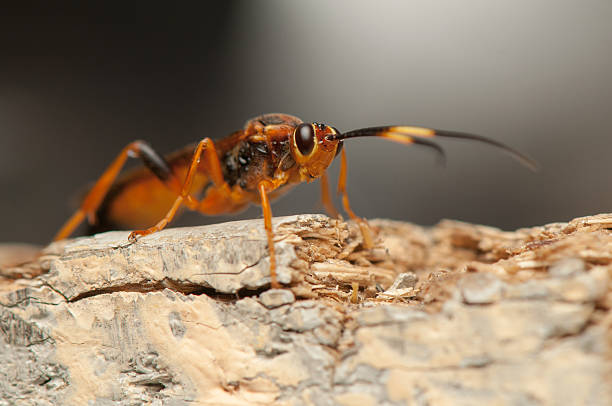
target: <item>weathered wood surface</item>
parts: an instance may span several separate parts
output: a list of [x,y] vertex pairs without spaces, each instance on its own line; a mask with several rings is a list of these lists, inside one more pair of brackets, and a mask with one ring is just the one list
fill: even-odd
[[276,219],[279,277],[287,289],[265,290],[269,281],[266,242],[261,219],[202,227],[169,229],[127,245],[127,233],[114,232],[52,245],[33,263],[15,266],[15,247],[0,246],[0,405],[238,405],[261,404],[302,405],[485,405],[612,404],[612,214],[510,232],[445,220],[430,230],[401,222],[370,221],[379,241],[374,250],[362,250],[359,232],[351,225],[322,216],[305,215]]

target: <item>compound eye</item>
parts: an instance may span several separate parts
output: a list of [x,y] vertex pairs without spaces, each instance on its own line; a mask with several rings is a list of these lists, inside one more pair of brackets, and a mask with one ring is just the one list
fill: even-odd
[[312,151],[314,147],[315,141],[315,134],[312,125],[306,123],[302,123],[296,128],[295,133],[295,142],[298,149],[300,153],[304,156],[309,155]]

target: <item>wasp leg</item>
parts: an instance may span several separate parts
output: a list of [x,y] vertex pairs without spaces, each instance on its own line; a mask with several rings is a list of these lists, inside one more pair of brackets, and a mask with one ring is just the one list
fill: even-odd
[[332,201],[329,190],[329,183],[327,174],[326,170],[320,178],[321,190],[321,199],[324,206],[329,215],[335,218],[339,218],[339,213],[335,207]]
[[[194,209],[207,215],[231,211],[238,211],[246,205],[244,192],[241,190],[232,190],[225,181],[222,175],[221,165],[217,155],[214,151],[214,145],[211,145],[210,154],[205,156],[206,169],[213,181],[214,187],[208,189],[206,196],[200,201]],[[263,210],[265,228],[267,236],[270,261],[270,270],[271,286],[276,289],[281,287],[277,280],[276,273],[276,262],[274,242],[274,235],[272,227],[272,214],[269,199],[267,193],[277,187],[273,181],[265,180],[258,184],[259,199]],[[189,190],[188,186],[185,190]]]
[[194,176],[200,164],[200,157],[204,154],[203,161],[206,170],[217,188],[229,188],[224,181],[219,161],[213,141],[209,138],[205,138],[198,143],[196,148],[183,184],[179,191],[176,199],[171,207],[164,217],[156,225],[144,230],[136,230],[131,233],[129,237],[131,241],[135,240],[138,236],[145,236],[161,230],[173,219],[179,209],[183,204],[192,209],[196,209],[200,202],[191,196],[190,192]]
[[369,249],[374,246],[372,234],[365,220],[355,215],[350,206],[346,189],[347,169],[346,149],[342,149],[341,154],[341,163],[338,184],[338,193],[342,194],[342,201],[344,209],[351,219],[357,222],[360,228],[363,238],[363,244],[364,248]]
[[272,226],[272,216],[271,209],[267,194],[266,188],[269,182],[263,181],[258,184],[258,189],[260,196],[261,204],[263,211],[265,228],[267,234],[268,246],[270,261],[270,268],[271,288],[280,288],[281,286],[278,282],[276,276],[276,261],[273,237],[274,237]]
[[152,173],[164,183],[174,190],[180,191],[181,187],[180,183],[173,174],[167,162],[158,154],[144,141],[138,140],[126,145],[97,181],[82,202],[80,207],[65,223],[53,239],[58,240],[64,239],[70,236],[83,220],[87,217],[89,222],[93,223],[95,219],[95,213],[105,197],[109,189],[117,177],[124,165],[128,157],[137,157],[141,159],[146,167],[150,169]]

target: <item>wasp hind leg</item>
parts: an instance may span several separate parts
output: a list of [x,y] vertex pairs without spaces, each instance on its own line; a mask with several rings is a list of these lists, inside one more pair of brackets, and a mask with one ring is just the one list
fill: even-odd
[[118,155],[106,169],[82,201],[80,208],[66,221],[62,227],[54,237],[55,241],[68,238],[81,223],[81,222],[87,218],[90,224],[94,224],[96,212],[129,157],[140,158],[148,169],[167,186],[175,190],[180,190],[180,183],[173,174],[167,162],[158,154],[144,141],[137,140],[125,146]]

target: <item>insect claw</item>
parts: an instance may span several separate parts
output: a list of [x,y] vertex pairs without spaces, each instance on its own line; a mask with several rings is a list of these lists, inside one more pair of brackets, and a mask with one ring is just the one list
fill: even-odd
[[137,242],[138,238],[141,234],[141,233],[137,231],[132,231],[128,237],[128,241],[131,243],[133,243]]

